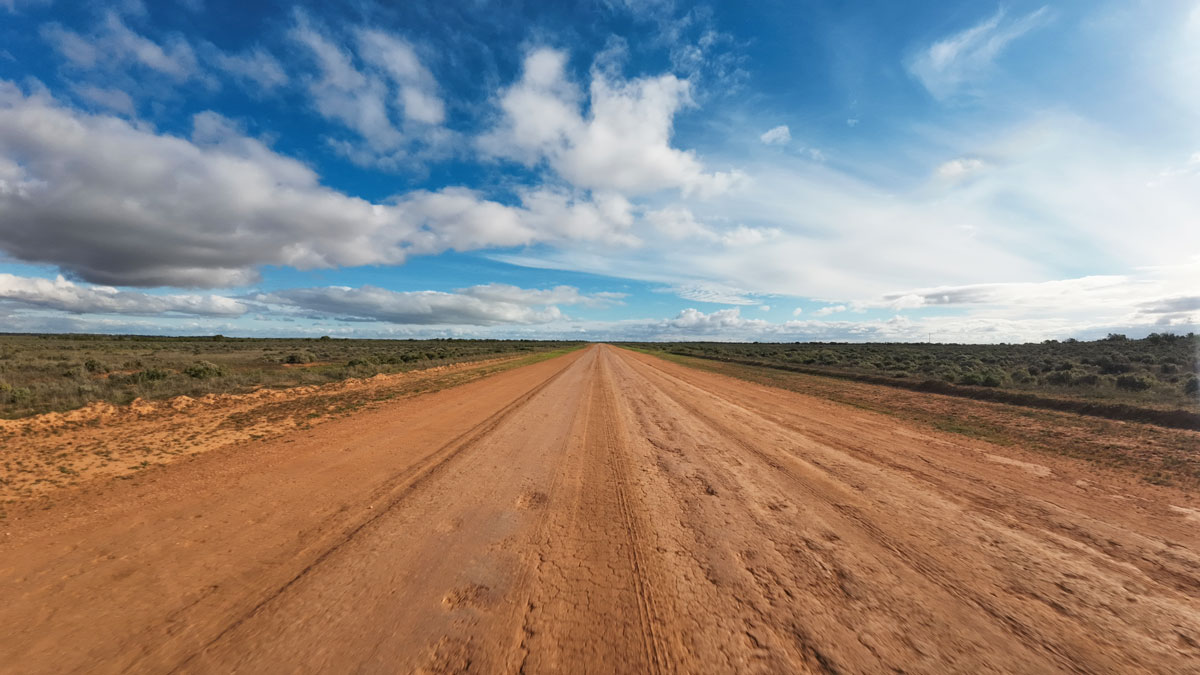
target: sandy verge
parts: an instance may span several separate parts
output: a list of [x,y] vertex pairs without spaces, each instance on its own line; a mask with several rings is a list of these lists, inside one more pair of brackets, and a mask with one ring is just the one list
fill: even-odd
[[65,413],[50,413],[14,420],[0,420],[0,503],[50,494],[59,488],[99,478],[128,476],[152,466],[162,465],[235,443],[276,437],[286,431],[307,428],[376,401],[463,382],[520,357],[506,357],[361,378],[354,378],[327,384],[275,389],[263,388],[246,394],[210,394],[195,398],[181,396],[155,401],[137,399],[125,407],[99,402]]

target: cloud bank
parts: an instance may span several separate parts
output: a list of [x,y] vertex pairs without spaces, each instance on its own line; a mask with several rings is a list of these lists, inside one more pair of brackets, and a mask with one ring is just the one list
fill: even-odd
[[96,283],[127,286],[224,287],[253,284],[262,265],[286,265],[304,269],[404,263],[408,256],[575,240],[633,244],[631,205],[618,195],[599,195],[596,199],[546,187],[522,191],[520,206],[503,205],[464,187],[411,192],[388,204],[374,203],[322,186],[315,171],[301,162],[276,153],[260,141],[246,136],[232,122],[212,112],[195,116],[191,138],[172,137],[112,116],[87,114],[64,106],[43,93],[26,94],[14,84],[0,81],[0,220],[0,247],[19,260],[56,265],[76,277]]

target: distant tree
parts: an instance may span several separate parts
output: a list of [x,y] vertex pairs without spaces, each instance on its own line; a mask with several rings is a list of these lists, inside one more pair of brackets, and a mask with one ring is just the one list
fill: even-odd
[[1175,338],[1171,333],[1151,333],[1144,339],[1151,344],[1161,344],[1165,342],[1169,342]]

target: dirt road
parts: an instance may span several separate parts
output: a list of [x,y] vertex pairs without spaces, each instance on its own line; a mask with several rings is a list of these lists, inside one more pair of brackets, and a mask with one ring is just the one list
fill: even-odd
[[1200,672],[1200,512],[1189,497],[1105,475],[1090,476],[1080,464],[925,430],[865,411],[709,374],[609,346],[594,348],[384,407],[273,440],[216,451],[127,480],[107,481],[64,496],[49,510],[14,511],[0,526],[0,670],[7,672],[805,672]]

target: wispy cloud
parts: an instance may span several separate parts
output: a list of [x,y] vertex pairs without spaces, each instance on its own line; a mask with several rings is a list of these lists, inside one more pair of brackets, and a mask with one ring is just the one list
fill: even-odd
[[15,13],[23,10],[47,6],[51,4],[53,0],[0,0],[0,8],[4,8],[10,12]]
[[312,105],[320,115],[354,133],[357,138],[327,137],[328,146],[360,166],[395,171],[418,158],[441,155],[455,140],[457,136],[442,125],[446,120],[445,105],[439,94],[436,80],[419,58],[413,45],[401,36],[374,29],[360,28],[350,31],[352,37],[343,42],[303,11],[296,10],[294,24],[288,33],[291,40],[305,49],[317,71],[303,77]]
[[437,92],[437,85],[431,73],[420,61],[412,45],[402,38],[377,30],[364,29],[358,32],[359,54],[365,61],[388,75],[396,88],[396,104],[407,120],[427,125],[441,125],[445,120],[444,104]]
[[263,90],[273,90],[286,84],[289,78],[279,61],[271,54],[260,46],[241,52],[225,52],[207,42],[202,52],[207,60],[217,69],[238,80]]
[[59,276],[53,280],[0,273],[0,302],[34,308],[58,310],[78,314],[110,314],[156,316],[167,314],[226,317],[239,316],[247,312],[247,307],[239,301],[224,296],[179,294],[157,295],[134,291],[122,291],[111,287],[76,284]]
[[788,125],[781,125],[772,128],[765,132],[760,136],[760,140],[765,144],[770,145],[785,145],[792,139]]
[[734,305],[752,305],[759,304],[759,300],[748,297],[746,291],[718,283],[704,282],[684,283],[662,289],[665,292],[670,292],[685,300]]
[[380,322],[407,325],[459,325],[482,326],[521,324],[543,324],[566,319],[557,305],[598,305],[609,304],[618,300],[613,294],[583,295],[574,287],[560,286],[549,289],[527,289],[501,284],[489,284],[462,289],[453,293],[433,291],[398,292],[370,286],[357,288],[333,287],[283,290],[252,295],[248,298],[256,302],[300,310],[318,318],[333,318],[343,320]]
[[942,178],[950,180],[957,180],[979,171],[985,167],[985,163],[981,159],[975,158],[958,158],[946,162],[939,166],[936,171],[936,175]]
[[974,82],[986,76],[1001,53],[1015,40],[1047,23],[1052,16],[1048,7],[1043,7],[1028,14],[1010,18],[1004,8],[976,25],[921,48],[908,60],[907,68],[935,98],[944,99],[960,93]]
[[96,63],[99,56],[99,51],[92,41],[56,23],[43,24],[40,30],[41,37],[62,55],[68,62],[77,67],[86,68],[92,68]]
[[122,90],[115,88],[107,88],[91,85],[77,85],[74,89],[75,94],[82,99],[102,108],[130,116],[135,115],[135,105],[131,96]]

